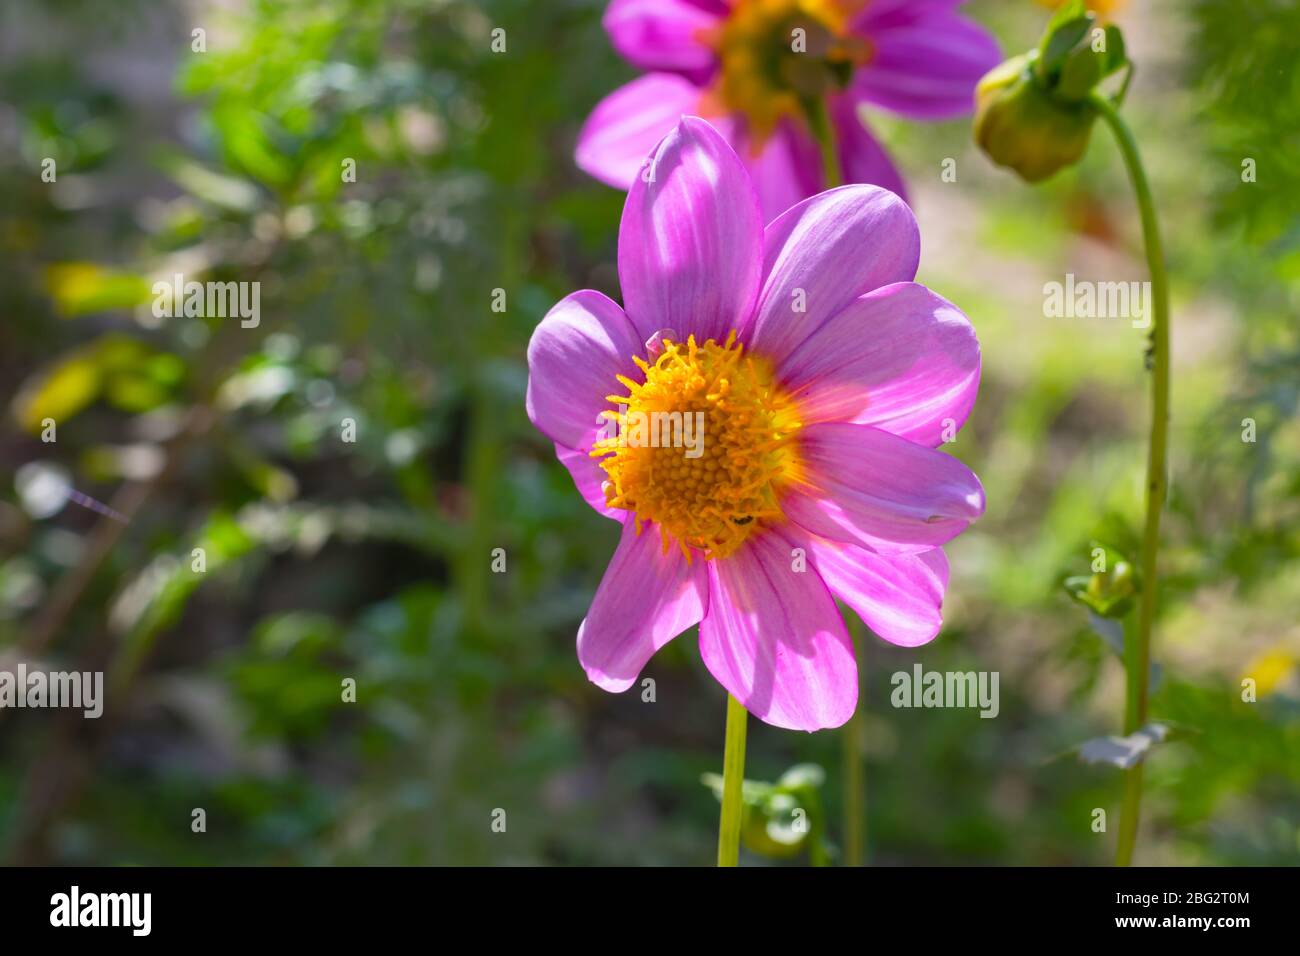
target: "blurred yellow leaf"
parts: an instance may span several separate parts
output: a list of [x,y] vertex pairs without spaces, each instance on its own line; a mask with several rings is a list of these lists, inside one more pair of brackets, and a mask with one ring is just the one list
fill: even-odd
[[60,423],[70,418],[95,400],[103,384],[100,369],[93,356],[78,352],[71,355],[27,384],[14,400],[14,413],[21,428],[32,434],[40,432],[42,420],[48,418]]
[[91,262],[68,262],[48,266],[45,275],[45,286],[53,301],[56,311],[66,318],[115,309],[133,308],[150,297],[150,284],[143,276],[113,271]]
[[169,396],[169,385],[179,377],[169,363],[159,359],[176,360],[172,356],[160,356],[153,348],[123,335],[108,335],[73,351],[26,382],[14,400],[13,412],[21,428],[31,433],[39,432],[43,418],[50,418],[61,424],[104,395],[117,406],[129,411],[143,411],[161,404]]

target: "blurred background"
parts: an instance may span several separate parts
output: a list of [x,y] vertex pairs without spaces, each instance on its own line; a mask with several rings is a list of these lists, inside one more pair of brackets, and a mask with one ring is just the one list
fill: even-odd
[[[221,0],[5,0],[0,22],[0,664],[106,672],[106,712],[0,710],[0,858],[12,864],[705,864],[713,861],[718,807],[700,775],[721,769],[724,698],[687,633],[649,663],[656,700],[598,691],[577,666],[573,637],[616,541],[616,525],[590,511],[524,413],[525,347],[533,327],[558,297],[585,286],[616,294],[615,241],[622,196],[576,171],[571,147],[590,107],[635,72],[615,56],[600,26],[599,0]],[[1132,195],[1112,140],[1099,126],[1084,166],[1030,189],[973,151],[967,121],[922,126],[873,116],[907,180],[924,239],[920,279],[968,311],[984,344],[983,390],[953,450],[983,478],[988,514],[948,549],[954,568],[940,637],[913,651],[868,638],[864,658],[869,861],[880,864],[1103,864],[1112,860],[1121,775],[1073,754],[1085,739],[1119,732],[1123,705],[1121,663],[1061,582],[1089,570],[1093,540],[1136,552],[1148,411],[1143,332],[1121,319],[1045,319],[1045,282],[1146,279]],[[1288,864],[1300,858],[1300,334],[1300,7],[1289,0],[1107,2],[1139,68],[1125,107],[1152,173],[1173,283],[1172,499],[1166,519],[1152,714],[1176,730],[1150,757],[1138,862],[1155,864]],[[751,720],[747,776],[771,783],[800,763],[825,768],[803,776],[826,849],[842,844],[840,737],[784,732]],[[921,661],[927,669],[1000,671],[1001,714],[891,708],[889,675]],[[151,283],[174,274],[261,283],[261,322],[153,316]],[[1049,12],[1033,0],[968,3],[1011,54],[1035,42]],[[809,846],[743,859],[805,863]],[[1110,833],[1093,832],[1093,808],[1107,809]],[[341,182],[341,158],[355,159],[356,182]],[[1258,700],[1242,702],[1242,678],[1256,680]],[[956,159],[957,182],[941,181],[944,159]]]

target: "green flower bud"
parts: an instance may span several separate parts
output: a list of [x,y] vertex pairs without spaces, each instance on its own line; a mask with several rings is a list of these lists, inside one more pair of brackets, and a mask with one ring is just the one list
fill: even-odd
[[1118,551],[1093,541],[1094,553],[1099,549],[1105,552],[1105,565],[1109,570],[1095,572],[1090,575],[1079,575],[1067,577],[1062,583],[1064,588],[1071,598],[1102,618],[1122,618],[1131,610],[1140,591],[1140,585],[1136,567]]
[[974,131],[976,143],[996,164],[1014,169],[1025,180],[1034,183],[1047,179],[1063,168],[1075,164],[1085,152],[1096,112],[1087,102],[1068,102],[1055,97],[1041,86],[1034,73],[1035,51],[1005,62],[988,73],[977,86]]
[[1065,4],[1049,24],[1037,49],[1006,61],[985,75],[977,86],[974,134],[979,147],[997,164],[1011,168],[1029,182],[1038,182],[1079,161],[1085,151],[1097,112],[1089,101],[1099,83],[1128,65],[1122,36],[1116,27],[1096,28],[1094,17],[1078,1]]

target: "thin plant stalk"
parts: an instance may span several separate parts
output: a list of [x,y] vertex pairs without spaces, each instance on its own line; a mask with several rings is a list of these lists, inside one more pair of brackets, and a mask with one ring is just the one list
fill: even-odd
[[847,616],[850,637],[853,642],[859,673],[859,706],[841,730],[842,760],[844,783],[844,865],[858,868],[865,863],[866,783],[864,752],[864,714],[861,706],[864,680],[863,661],[861,656],[865,650],[865,643],[851,613]]
[[742,789],[744,773],[747,720],[748,714],[744,706],[728,693],[723,772],[723,788],[720,817],[717,866],[722,867],[734,867],[738,865],[742,809]]
[[834,132],[824,103],[819,100],[810,100],[805,105],[805,111],[812,133],[820,148],[826,190],[843,185],[843,176],[836,147]]
[[[1161,515],[1167,493],[1167,453],[1170,381],[1170,341],[1168,283],[1156,212],[1151,190],[1135,139],[1112,100],[1094,90],[1089,100],[1113,133],[1127,169],[1138,204],[1152,289],[1153,313],[1150,333],[1150,366],[1153,373],[1150,436],[1145,487],[1146,513],[1140,556],[1141,588],[1135,631],[1126,630],[1125,666],[1126,670],[1125,734],[1134,733],[1147,723],[1151,636],[1157,600],[1157,563]],[[1116,862],[1118,866],[1129,866],[1132,861],[1140,814],[1143,768],[1140,762],[1125,771]]]

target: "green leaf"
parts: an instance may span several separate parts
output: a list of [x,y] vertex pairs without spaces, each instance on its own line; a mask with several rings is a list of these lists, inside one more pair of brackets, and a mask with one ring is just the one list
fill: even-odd
[[271,120],[242,105],[223,104],[214,108],[212,116],[228,159],[238,168],[264,183],[277,188],[285,187],[292,181],[294,174],[293,163],[277,149],[266,130]]
[[151,286],[146,278],[135,274],[111,270],[90,262],[66,262],[48,266],[45,275],[45,284],[57,312],[66,318],[118,309],[129,309],[148,300]]
[[1094,21],[1093,16],[1082,9],[1080,4],[1080,12],[1072,16],[1067,15],[1069,7],[1063,9],[1052,19],[1040,44],[1038,61],[1035,66],[1039,79],[1048,86],[1069,54],[1089,32]]
[[798,764],[788,769],[777,782],[777,787],[786,790],[795,790],[805,788],[820,788],[825,782],[825,772],[821,766],[814,764]]
[[1127,65],[1126,47],[1121,30],[1113,24],[1107,26],[1105,31],[1106,41],[1106,50],[1102,73],[1103,78],[1111,75]]
[[215,172],[182,155],[165,153],[159,157],[158,164],[173,180],[193,196],[218,207],[240,213],[250,213],[256,210],[260,204],[260,195],[256,186],[244,180]]
[[[829,856],[829,848],[825,845],[820,788],[825,780],[825,771],[816,764],[799,764],[788,769],[775,784],[748,780],[742,781],[742,841],[750,852],[773,859],[792,858],[807,850],[814,865],[822,865]],[[701,782],[710,788],[720,802],[724,780],[719,774],[708,773],[701,776]]]
[[1085,99],[1102,77],[1106,54],[1095,53],[1089,43],[1075,48],[1066,59],[1055,91],[1064,99],[1078,101]]
[[60,424],[74,416],[98,398],[102,385],[100,370],[92,355],[82,349],[67,356],[26,384],[14,401],[14,414],[20,426],[26,431],[34,434],[40,431],[44,419],[49,418]]
[[1086,0],[1067,0],[1058,7],[1049,20],[1045,32],[1049,33],[1070,21],[1087,14]]
[[184,374],[184,365],[175,355],[160,352],[149,345],[124,335],[110,333],[71,352],[27,381],[14,401],[13,412],[21,427],[32,433],[39,431],[42,419],[51,418],[61,424],[101,398],[126,411],[138,412],[157,407],[170,398],[176,385]]

